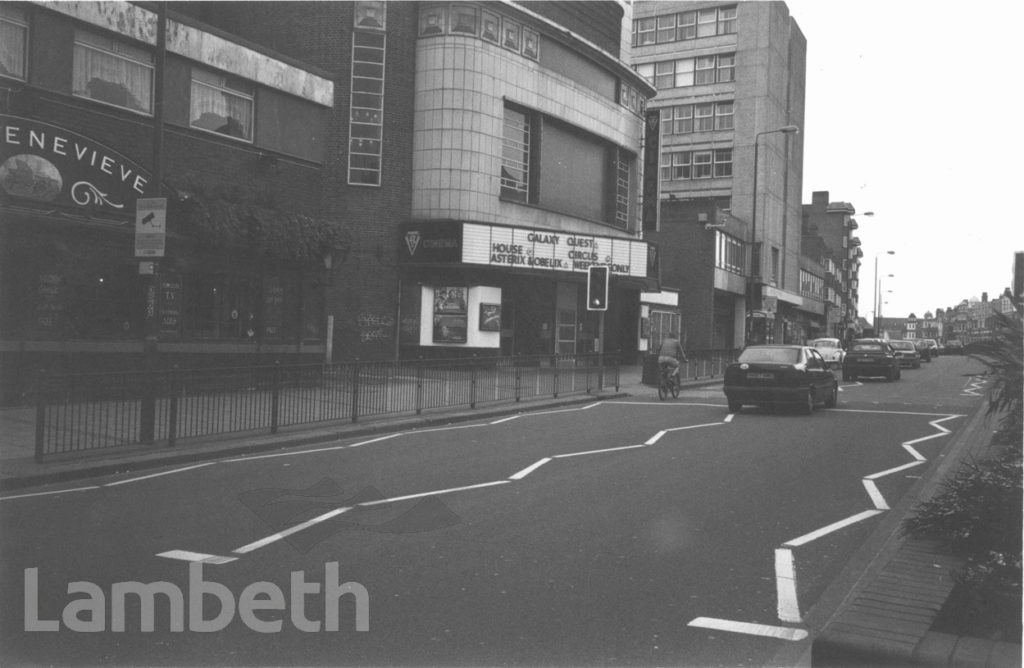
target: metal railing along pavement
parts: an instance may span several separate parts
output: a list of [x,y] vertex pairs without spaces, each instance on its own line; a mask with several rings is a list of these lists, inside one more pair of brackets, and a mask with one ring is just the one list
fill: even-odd
[[[619,362],[615,356],[586,355],[556,355],[342,363],[184,369],[150,372],[55,374],[40,373],[37,384],[35,444],[35,461],[54,455],[154,443],[173,446],[177,440],[248,431],[277,432],[281,427],[405,414],[417,414],[436,409],[466,407],[544,397],[585,393],[619,385]],[[148,411],[145,397],[152,397]]]

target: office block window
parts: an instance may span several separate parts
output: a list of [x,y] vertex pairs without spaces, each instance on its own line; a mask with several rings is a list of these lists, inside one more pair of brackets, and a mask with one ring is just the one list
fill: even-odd
[[714,152],[714,178],[726,178],[732,176],[732,149],[716,149]]
[[719,230],[716,230],[716,262],[715,266],[730,272],[742,275],[744,273],[745,259],[745,244],[735,237]]
[[632,45],[637,46],[675,42],[736,33],[737,5],[703,9],[633,20]]
[[74,45],[72,88],[73,95],[147,114],[152,114],[153,77],[154,73],[153,55],[144,49],[113,38],[82,30],[75,30]]
[[658,89],[677,88],[735,81],[735,54],[719,54],[708,56],[634,65],[635,70]]
[[706,131],[710,131],[714,129],[714,104],[709,103],[694,105],[694,121],[695,131],[699,132]]
[[380,33],[355,31],[353,35],[350,108],[348,184],[353,185],[379,186],[381,182],[384,76],[386,35]]
[[193,67],[192,73],[190,109],[190,126],[196,128],[221,134],[251,142],[253,138],[254,87],[252,83],[231,75]]
[[732,101],[692,105],[676,105],[662,109],[662,126],[664,135],[676,135],[696,132],[718,130],[733,130],[734,105]]
[[27,77],[27,62],[28,24],[25,12],[18,8],[9,6],[8,3],[0,3],[0,76],[12,77],[24,81]]
[[732,176],[732,149],[715,149],[713,150],[681,151],[671,151],[662,153],[660,177],[661,181],[674,181],[696,179],[727,178]]
[[501,176],[500,180],[502,197],[518,201],[525,202],[529,200],[530,191],[529,187],[531,136],[531,117],[523,111],[507,106],[504,111]]
[[720,102],[715,104],[715,130],[731,130],[734,126],[734,102]]

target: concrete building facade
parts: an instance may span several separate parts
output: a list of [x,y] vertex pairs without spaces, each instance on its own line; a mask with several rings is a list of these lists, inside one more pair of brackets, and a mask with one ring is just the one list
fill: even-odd
[[647,236],[661,245],[663,285],[679,290],[681,319],[692,347],[735,348],[747,342],[798,340],[802,309],[817,310],[800,293],[801,198],[803,175],[803,127],[806,59],[806,40],[783,2],[638,2],[633,12],[632,57],[635,69],[659,90],[649,107],[661,111],[660,228]]

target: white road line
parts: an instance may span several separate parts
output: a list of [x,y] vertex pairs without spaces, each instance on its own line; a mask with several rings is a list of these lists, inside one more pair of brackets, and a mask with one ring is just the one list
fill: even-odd
[[876,509],[880,511],[889,510],[890,508],[880,491],[872,480],[866,478],[862,479],[862,483]]
[[671,401],[667,402],[663,401],[655,402],[610,400],[602,403],[609,404],[639,406],[660,406],[668,408],[687,407],[702,407],[725,408],[726,404],[716,403],[686,402]]
[[419,493],[379,500],[364,502],[355,505],[362,507],[381,505],[406,500],[450,493],[506,484],[510,482],[507,478],[503,480],[445,489]]
[[599,406],[604,402],[597,402],[590,404],[579,409],[580,410],[588,410],[597,406]]
[[663,436],[667,433],[665,429],[658,432],[644,443],[646,445],[653,445]]
[[804,535],[786,542],[783,546],[790,547],[798,547],[817,539],[823,536],[851,525],[881,513],[882,511],[875,509],[867,510]]
[[870,414],[893,415],[907,415],[914,416],[941,417],[944,419],[949,419],[957,417],[963,417],[963,415],[957,414],[951,415],[947,413],[934,413],[903,411],[896,411],[861,409],[838,408],[836,409],[830,409],[835,412],[864,413]]
[[207,462],[203,463],[181,468],[147,475],[103,484],[102,487],[109,487],[121,485],[154,478],[183,472],[212,465],[217,462]]
[[777,548],[775,552],[775,565],[777,596],[777,612],[780,620],[788,622],[800,622],[801,618],[797,596],[795,568],[791,549]]
[[328,512],[287,529],[276,533],[254,542],[233,550],[235,554],[245,554],[254,550],[260,548],[303,530],[309,527],[332,518],[352,509],[352,507],[341,507]]
[[228,557],[194,552],[182,550],[174,550],[157,554],[156,556],[193,562],[205,563],[217,565],[228,563],[238,560],[237,557]]
[[315,454],[343,449],[354,448],[386,440],[404,435],[404,431],[387,435],[368,440],[350,444],[306,450],[259,455],[246,456],[223,460],[224,463],[233,463],[273,458],[297,456]]
[[688,626],[774,638],[790,641],[800,641],[807,637],[808,633],[806,630],[736,621],[704,617],[698,617],[688,623]]
[[565,458],[604,453],[646,447],[646,444],[637,444],[635,445],[621,446],[603,449],[569,453],[565,453],[552,456],[555,458]]
[[917,460],[910,462],[900,466],[866,476],[863,478],[866,480],[873,480],[910,468],[920,465],[925,463],[926,459],[922,458]]
[[541,466],[551,461],[551,457],[546,457],[523,469],[509,477],[509,480],[521,480]]
[[99,489],[98,485],[91,486],[42,492],[31,493],[1,497],[0,496],[0,501],[10,500],[34,497],[59,495],[69,493],[91,490]]
[[519,418],[522,415],[514,415],[512,416],[496,420],[489,423],[491,425],[501,424],[502,423],[511,421]]
[[734,413],[730,413],[722,420],[726,423],[730,423],[736,415]]
[[903,443],[902,446],[909,454],[917,460],[924,461],[926,458],[914,449],[909,443]]

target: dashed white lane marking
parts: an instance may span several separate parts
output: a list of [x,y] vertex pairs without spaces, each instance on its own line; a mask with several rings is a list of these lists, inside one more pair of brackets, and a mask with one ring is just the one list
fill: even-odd
[[178,473],[208,466],[215,464],[217,462],[206,462],[199,464],[180,468],[151,474],[108,483],[104,484],[105,487],[111,487],[140,481],[149,479]]
[[297,451],[292,451],[260,455],[246,456],[223,460],[223,463],[234,463],[274,458],[306,455],[358,447],[390,439],[403,435],[403,432],[395,433],[367,440],[349,444]]
[[46,496],[50,496],[85,491],[99,489],[99,485],[96,485],[83,487],[42,492],[28,493],[24,494],[0,497],[0,501],[10,500],[34,497]]
[[551,457],[546,457],[523,469],[509,477],[509,480],[521,480],[538,468],[551,461]]
[[875,509],[876,510],[867,510],[821,528],[799,537],[788,541],[783,545],[786,547],[798,547],[829,534],[873,516],[881,513],[883,511]]
[[330,511],[282,531],[276,533],[236,549],[232,551],[237,554],[245,554],[254,550],[260,548],[317,524],[332,518],[350,510],[352,507],[341,507]]
[[577,452],[554,455],[554,458],[565,458],[604,453],[646,447],[646,444],[633,444],[635,445],[620,446],[609,448],[586,451]]
[[193,562],[206,563],[216,565],[227,563],[237,560],[237,557],[228,557],[194,552],[182,550],[173,550],[158,554],[156,556]]
[[732,422],[733,418],[735,417],[735,413],[729,413],[723,421],[726,423],[728,423]]
[[725,423],[723,422],[718,422],[714,423],[708,423],[672,428],[661,430],[645,442],[645,445],[653,445],[665,435],[670,432],[686,430],[714,426],[718,426]]
[[514,415],[508,417],[492,421],[488,424],[494,425],[503,423],[518,419],[522,415]]
[[800,641],[807,637],[807,630],[727,620],[705,617],[698,617],[691,621],[688,626],[774,638],[791,641]]
[[511,481],[507,479],[495,481],[426,492],[418,493],[385,499],[363,502],[356,505],[366,507],[386,504],[401,501],[456,492],[507,484]]

